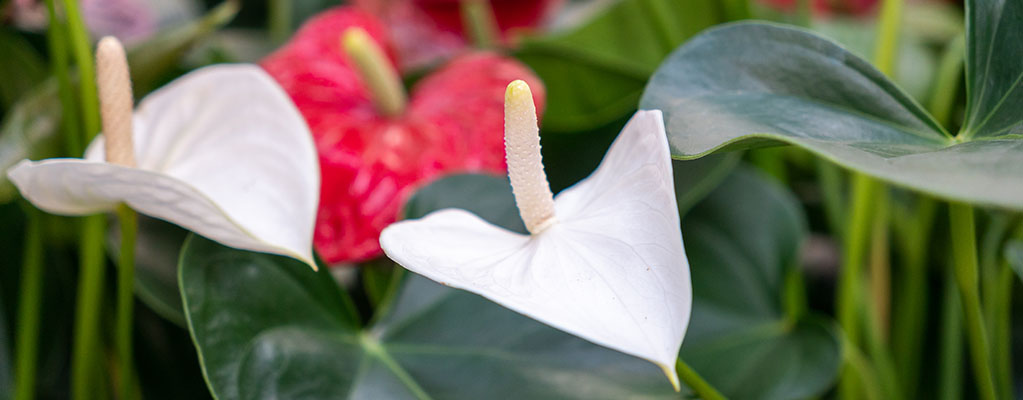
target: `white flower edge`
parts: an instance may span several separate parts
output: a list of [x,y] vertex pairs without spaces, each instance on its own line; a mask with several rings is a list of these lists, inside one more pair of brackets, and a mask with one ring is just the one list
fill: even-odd
[[105,163],[102,134],[89,146],[85,159],[50,159],[36,162],[25,160],[10,169],[7,174],[26,199],[47,212],[64,215],[84,215],[110,211],[120,203],[125,203],[138,212],[165,220],[232,247],[293,257],[315,268],[312,252],[312,239],[319,194],[319,165],[311,134],[301,115],[282,89],[260,67],[244,64],[226,64],[207,67],[192,72],[156,91],[142,101],[135,112],[133,137],[137,169]]
[[675,197],[668,144],[661,113],[657,110],[638,112],[625,127],[596,171],[589,177],[555,197],[556,223],[535,235],[518,234],[493,225],[464,210],[448,209],[437,211],[421,219],[398,222],[383,230],[380,244],[389,257],[407,269],[449,286],[471,291],[534,319],[603,346],[651,361],[660,367],[678,389],[675,365],[691,312],[692,290]]

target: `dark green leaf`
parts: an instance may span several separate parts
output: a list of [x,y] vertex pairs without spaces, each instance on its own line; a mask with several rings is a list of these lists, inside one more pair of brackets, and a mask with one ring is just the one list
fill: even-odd
[[508,398],[673,398],[677,395],[654,364],[602,348],[548,327],[467,292],[450,289],[417,276],[410,277],[378,323],[362,331],[345,322],[343,307],[326,288],[335,284],[327,274],[316,274],[300,263],[286,258],[231,249],[194,236],[184,250],[180,276],[190,326],[212,391],[218,399],[297,398],[443,398],[447,399]]
[[687,38],[703,29],[723,20],[722,4],[715,0],[626,0],[612,6],[586,24],[570,32],[555,33],[551,36],[524,40],[516,56],[536,71],[546,85],[548,100],[543,122],[544,128],[551,131],[572,132],[592,129],[609,123],[634,111],[647,79],[668,52]]
[[803,290],[803,287],[788,287],[786,278],[797,264],[799,248],[806,236],[805,221],[798,202],[791,193],[747,167],[739,169],[683,219],[683,230],[692,276],[694,295],[694,308],[681,356],[712,384],[731,398],[764,399],[791,399],[814,397],[830,387],[836,377],[841,361],[841,349],[831,322],[821,317],[802,317],[785,315],[783,294],[788,290]]
[[[1023,147],[1023,141],[1010,135],[980,137],[970,142],[952,138],[914,101],[869,64],[834,43],[799,29],[760,23],[740,23],[710,30],[695,38],[671,55],[649,82],[640,107],[664,110],[673,155],[687,160],[720,150],[748,147],[767,142],[779,141],[798,145],[843,166],[898,184],[946,198],[1023,209]],[[1009,48],[996,59],[1015,57]]]
[[0,59],[0,107],[10,107],[23,95],[32,89],[45,78],[48,69],[46,64],[32,46],[19,34],[6,30],[0,30],[0,54],[4,55]]
[[968,101],[966,122],[962,133],[966,138],[1001,137],[1012,137],[1023,140],[1023,62],[1019,62],[1023,55],[1023,2],[1016,0],[967,0],[967,43],[966,68]]

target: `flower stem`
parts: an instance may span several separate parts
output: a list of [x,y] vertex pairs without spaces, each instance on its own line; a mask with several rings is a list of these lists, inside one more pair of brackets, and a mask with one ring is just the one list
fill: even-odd
[[365,85],[369,88],[372,100],[378,112],[389,117],[398,116],[403,112],[407,101],[402,82],[394,66],[384,52],[369,34],[361,28],[349,28],[343,34],[341,40],[343,49],[355,66]]
[[681,380],[701,398],[705,400],[723,400],[726,398],[706,381],[694,370],[689,366],[679,357],[676,363],[676,369]]
[[118,279],[116,337],[117,348],[120,365],[119,399],[126,400],[134,398],[134,374],[132,337],[134,294],[135,247],[137,228],[137,213],[126,205],[122,204],[117,209],[117,213],[121,236],[120,252],[118,262]]
[[[848,340],[849,345],[857,347],[861,345],[860,337],[861,331],[859,309],[862,305],[860,293],[862,286],[862,272],[872,219],[871,214],[875,196],[880,186],[878,182],[863,174],[855,173],[853,178],[852,187],[853,198],[850,207],[849,219],[846,224],[847,230],[843,235],[844,248],[841,275],[839,279],[837,294],[837,316]],[[858,388],[854,381],[855,377],[850,368],[845,368],[842,374],[839,389],[842,399],[857,399]]]
[[896,232],[897,243],[902,256],[897,283],[895,317],[893,321],[892,340],[892,347],[897,368],[903,380],[902,388],[907,398],[915,398],[918,385],[923,332],[926,322],[927,296],[927,268],[928,244],[938,202],[928,196],[920,196],[917,202],[915,211],[909,218],[903,229]]
[[955,279],[959,289],[967,331],[977,388],[981,398],[985,400],[992,400],[996,398],[991,365],[988,339],[983,320],[979,293],[977,255],[973,208],[967,204],[952,201],[949,206],[950,221]]
[[962,398],[962,314],[960,306],[959,296],[954,283],[954,279],[947,279],[947,283],[943,298],[941,329],[940,335],[941,349],[939,366],[938,395],[938,400],[956,400]]
[[74,329],[75,335],[72,357],[72,399],[91,399],[96,388],[91,384],[96,376],[95,371],[101,367],[97,354],[100,344],[98,334],[100,312],[104,283],[105,258],[103,251],[103,237],[105,229],[105,215],[99,214],[82,218],[80,249],[79,257],[80,267],[79,285]]
[[292,2],[289,0],[268,0],[268,28],[270,36],[272,42],[278,44],[283,43],[291,33],[292,9]]
[[68,31],[73,56],[78,67],[79,77],[79,101],[82,107],[82,115],[84,126],[84,139],[82,143],[88,143],[100,131],[99,110],[97,91],[95,80],[95,72],[88,34],[80,12],[78,0],[62,0],[67,15]]
[[83,154],[82,136],[77,127],[80,122],[69,73],[66,25],[58,19],[54,0],[46,0],[49,27],[46,33],[50,58],[50,67],[58,82],[58,92],[61,105],[61,130],[64,135],[63,144],[67,157],[77,157]]
[[19,307],[17,316],[16,357],[17,364],[15,386],[15,400],[30,400],[35,398],[36,370],[38,350],[38,337],[42,296],[42,280],[44,267],[43,260],[42,217],[41,213],[32,207],[25,207],[28,217],[25,235],[25,246],[23,256]]
[[495,15],[489,0],[462,0],[460,3],[460,9],[462,17],[462,21],[466,36],[470,37],[474,46],[479,49],[495,49],[499,43],[500,33],[498,29]]

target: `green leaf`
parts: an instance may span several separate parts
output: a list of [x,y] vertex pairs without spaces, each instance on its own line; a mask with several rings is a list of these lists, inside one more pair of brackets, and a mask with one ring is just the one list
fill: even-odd
[[[721,150],[744,148],[777,141],[798,145],[838,164],[893,183],[946,198],[1019,209],[1023,207],[1023,143],[1022,136],[1003,132],[1001,136],[981,135],[974,140],[950,137],[917,103],[866,62],[832,42],[800,29],[760,23],[738,23],[710,30],[693,39],[670,56],[649,82],[640,107],[664,111],[673,156],[683,159],[695,158]],[[1019,59],[1020,50],[1001,45],[996,60]],[[1004,128],[1011,113],[998,109],[989,127]],[[1021,72],[1023,64],[1007,62],[992,70]],[[1009,91],[1007,99],[1012,105],[1016,96]],[[1015,118],[1023,117],[1016,106]]]
[[180,276],[187,315],[210,388],[218,399],[283,398],[426,398],[465,399],[488,398],[498,393],[505,398],[674,398],[676,394],[657,368],[648,362],[608,350],[553,329],[469,293],[450,289],[417,276],[410,276],[376,325],[361,331],[346,321],[343,308],[327,288],[338,290],[327,273],[314,273],[306,266],[287,258],[234,250],[193,235],[184,249]]
[[967,115],[962,134],[966,138],[976,137],[981,138],[1012,137],[1023,140],[1023,69],[1023,65],[1020,61],[1023,56],[1023,2],[1008,0],[976,0],[967,2],[967,53],[966,57]]
[[[287,258],[233,250],[193,236],[183,253],[180,277],[186,302],[186,313],[212,390],[219,399],[279,397],[470,398],[585,398],[677,398],[659,371],[650,363],[603,348],[548,327],[467,292],[447,288],[411,274],[396,295],[378,311],[375,324],[360,330],[343,321],[341,305],[316,298],[322,287],[335,285],[326,274],[317,274]],[[837,373],[841,353],[830,322],[816,316],[789,320],[780,309],[784,277],[792,269],[806,225],[793,197],[782,189],[745,170],[732,176],[685,219],[686,242],[693,271],[696,307],[681,355],[730,397],[782,399],[810,397],[828,388]],[[418,192],[407,205],[408,217],[418,217],[440,208],[463,207],[492,222],[522,230],[507,180],[483,175],[461,175],[444,178]]]
[[4,55],[0,60],[0,98],[0,107],[10,107],[25,93],[34,87],[46,77],[47,65],[38,53],[23,36],[3,28],[0,32],[0,54]]
[[762,399],[791,399],[815,397],[830,387],[836,378],[842,360],[840,344],[832,322],[821,316],[786,315],[783,293],[804,288],[786,279],[798,265],[799,249],[807,234],[806,223],[798,202],[789,191],[749,167],[741,167],[685,217],[682,222],[694,291],[694,308],[681,356],[713,385],[731,398]]
[[692,35],[707,27],[724,20],[722,6],[717,0],[626,0],[611,6],[586,24],[568,32],[560,32],[544,37],[525,39],[516,54],[518,58],[533,68],[544,81],[547,92],[547,107],[543,121],[544,130],[560,132],[572,132],[588,130],[610,123],[635,111],[644,84],[659,63],[673,48]]

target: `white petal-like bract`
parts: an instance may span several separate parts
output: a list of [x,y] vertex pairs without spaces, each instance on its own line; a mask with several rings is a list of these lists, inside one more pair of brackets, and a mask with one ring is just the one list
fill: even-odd
[[493,225],[464,210],[448,209],[435,212],[421,219],[398,222],[384,230],[380,243],[388,256],[410,270],[447,285],[475,292],[511,309],[595,343],[654,362],[678,385],[674,367],[690,316],[692,295],[688,263],[684,252],[666,135],[660,111],[639,111],[627,124],[596,171],[589,177],[555,197],[556,224],[536,235],[521,235]]
[[238,64],[212,66],[197,70],[167,85],[143,100],[135,113],[133,135],[137,169],[104,163],[102,135],[89,146],[85,159],[54,159],[35,162],[24,160],[7,173],[26,199],[45,211],[66,215],[83,215],[106,211],[123,202],[138,212],[166,220],[224,244],[242,249],[288,255],[315,267],[312,255],[312,238],[319,194],[319,171],[316,151],[307,125],[284,91],[259,66]]

